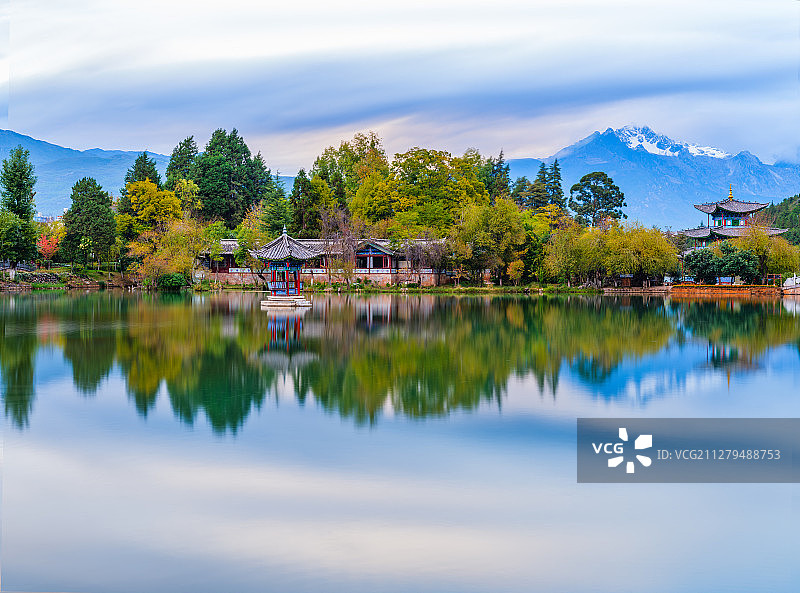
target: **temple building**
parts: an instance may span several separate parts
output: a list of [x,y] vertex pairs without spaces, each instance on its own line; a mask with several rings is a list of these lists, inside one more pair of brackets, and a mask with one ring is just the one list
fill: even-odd
[[715,242],[745,235],[750,227],[757,226],[769,235],[779,235],[787,231],[786,229],[755,225],[752,216],[767,207],[768,203],[747,202],[734,199],[731,185],[728,198],[723,201],[693,205],[694,207],[707,215],[707,225],[692,229],[677,231],[692,240],[692,248],[700,248],[705,247]]
[[[197,281],[206,278],[228,284],[258,284],[266,282],[273,294],[291,296],[299,294],[303,289],[304,283],[327,282],[343,282],[342,261],[347,258],[352,266],[350,273],[352,280],[368,281],[374,284],[383,285],[411,282],[426,286],[449,282],[451,275],[448,271],[422,267],[419,262],[410,261],[403,249],[393,248],[390,241],[385,239],[360,239],[348,258],[344,257],[342,244],[337,240],[326,241],[319,239],[293,238],[284,231],[281,236],[261,248],[250,251],[250,255],[264,263],[260,270],[237,266],[235,255],[238,249],[237,239],[223,239],[214,257],[207,251],[200,255],[200,268],[195,274]],[[417,240],[413,242],[422,245],[437,242]]]

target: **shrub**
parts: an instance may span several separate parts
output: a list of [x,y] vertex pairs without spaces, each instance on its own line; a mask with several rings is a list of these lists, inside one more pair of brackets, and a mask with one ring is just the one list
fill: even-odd
[[160,290],[171,291],[177,291],[187,285],[184,275],[179,273],[164,274],[158,278],[157,285]]

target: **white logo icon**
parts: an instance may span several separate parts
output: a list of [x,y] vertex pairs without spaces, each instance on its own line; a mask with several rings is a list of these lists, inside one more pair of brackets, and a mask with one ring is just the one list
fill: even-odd
[[[642,434],[637,437],[634,442],[634,450],[640,450],[648,449],[652,447],[652,435],[648,435]],[[608,460],[608,467],[614,468],[622,464],[624,460],[624,455],[619,455]],[[636,458],[642,466],[649,467],[653,461],[648,456],[636,454]],[[624,442],[628,442],[628,434],[626,428],[619,428],[619,439]],[[626,473],[631,474],[635,472],[635,465],[634,461],[627,461],[626,466]]]

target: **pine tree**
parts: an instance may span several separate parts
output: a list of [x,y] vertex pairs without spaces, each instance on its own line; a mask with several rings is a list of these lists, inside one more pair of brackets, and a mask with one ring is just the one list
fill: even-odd
[[566,208],[566,200],[562,185],[561,170],[556,158],[547,172],[546,184],[547,192],[549,196],[549,203],[558,206],[561,208]]
[[502,149],[498,157],[489,157],[484,160],[476,153],[478,158],[482,161],[477,167],[476,174],[478,178],[484,185],[492,203],[498,198],[508,198],[510,195],[510,167],[505,161]]
[[167,180],[164,188],[174,191],[177,183],[180,179],[193,179],[193,170],[196,158],[198,154],[198,148],[192,135],[181,141],[173,150],[166,171]]
[[292,228],[293,224],[292,209],[290,201],[286,198],[285,191],[282,184],[277,181],[277,174],[275,177],[275,190],[265,194],[262,201],[263,207],[263,213],[261,219],[262,230],[271,238],[279,235],[284,227],[288,228]]
[[531,207],[535,209],[541,208],[549,204],[551,199],[551,195],[548,186],[548,171],[546,165],[542,162],[541,164],[535,180],[532,185],[531,192]]
[[531,208],[530,198],[531,194],[532,184],[525,175],[516,179],[512,186],[511,193],[511,197],[520,208]]
[[36,246],[37,234],[33,221],[34,209],[34,188],[36,181],[33,166],[29,159],[30,153],[20,145],[11,151],[8,158],[3,161],[0,173],[0,192],[2,208],[0,210],[0,258],[10,262],[12,270],[12,279],[17,262],[33,259],[37,252]]
[[64,216],[65,235],[62,248],[72,259],[81,254],[85,257],[91,252],[98,258],[106,254],[115,240],[116,228],[115,220],[111,207],[111,198],[93,178],[83,178],[74,184],[71,195],[72,205]]
[[203,153],[196,158],[193,177],[199,188],[199,198],[202,205],[202,212],[207,218],[225,221],[228,228],[234,228],[242,222],[247,211],[255,207],[264,195],[274,190],[275,182],[260,153],[253,157],[249,149],[235,128],[228,134],[223,128],[214,131]]
[[32,220],[34,213],[34,197],[35,193],[33,189],[37,180],[34,174],[34,168],[29,159],[30,153],[20,145],[10,151],[9,158],[3,161],[0,176],[2,203],[3,209],[14,214],[24,221]]

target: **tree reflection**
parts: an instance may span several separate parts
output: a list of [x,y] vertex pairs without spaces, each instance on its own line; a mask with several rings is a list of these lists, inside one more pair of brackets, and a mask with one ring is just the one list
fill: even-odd
[[15,427],[22,428],[28,426],[34,399],[34,361],[38,347],[36,331],[36,317],[34,303],[18,297],[10,297],[0,301],[0,375],[2,375],[2,394],[5,415]]
[[275,316],[259,309],[259,295],[231,294],[198,297],[100,293],[87,295],[8,296],[0,298],[0,366],[5,414],[16,427],[27,427],[35,394],[34,369],[38,347],[60,348],[71,369],[76,392],[93,395],[117,368],[135,410],[146,418],[164,393],[176,418],[193,426],[202,412],[214,432],[237,432],[268,398],[276,397],[278,383],[286,378],[300,404],[312,402],[327,411],[363,424],[375,423],[386,412],[414,419],[448,415],[459,410],[468,411],[487,403],[501,407],[510,378],[533,377],[541,395],[556,393],[564,368],[588,386],[607,383],[624,361],[645,358],[686,340],[705,340],[709,349],[707,369],[753,371],[765,350],[783,344],[800,344],[800,317],[784,310],[779,303],[720,301],[708,302],[600,297],[478,298],[385,295],[364,299],[352,297],[317,297],[314,308],[304,316]]

